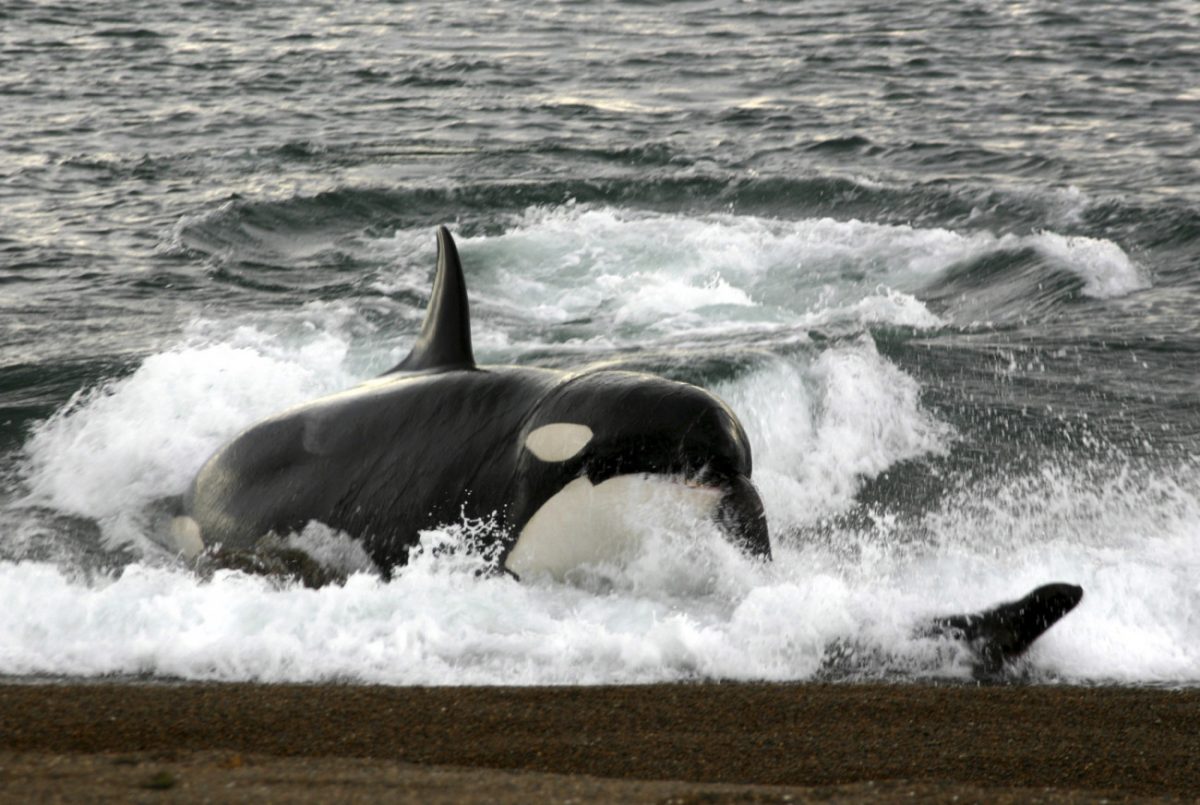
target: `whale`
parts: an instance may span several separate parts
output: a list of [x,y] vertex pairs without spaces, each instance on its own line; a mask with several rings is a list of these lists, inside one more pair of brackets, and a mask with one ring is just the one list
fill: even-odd
[[[497,570],[518,578],[544,576],[563,581],[578,567],[618,559],[637,548],[641,530],[637,514],[647,506],[667,506],[714,525],[726,539],[754,561],[770,562],[773,551],[763,503],[754,485],[750,442],[735,413],[713,393],[694,385],[601,364],[570,370],[479,364],[474,359],[466,280],[457,247],[447,227],[437,229],[438,257],[431,295],[417,339],[407,356],[386,373],[346,390],[290,408],[250,426],[214,452],[197,473],[169,525],[169,545],[185,558],[253,572],[296,576],[318,585],[327,580],[302,553],[286,547],[277,539],[317,522],[355,539],[385,577],[407,561],[425,531],[466,521],[488,522],[486,550]],[[976,614],[939,616],[915,627],[914,637],[946,638],[965,645],[974,656],[977,674],[996,674],[1081,601],[1083,591],[1078,586],[1059,582],[1041,586],[1022,598]]]
[[531,574],[562,578],[579,565],[618,558],[635,546],[638,537],[628,514],[638,504],[667,501],[695,518],[711,521],[749,556],[770,559],[769,531],[761,500],[753,484],[751,448],[741,423],[725,403],[705,389],[653,375],[598,366],[566,371],[520,366],[480,366],[474,360],[466,285],[457,247],[448,229],[440,227],[434,289],[412,352],[390,371],[353,388],[284,411],[248,428],[219,450],[201,467],[183,501],[185,513],[171,527],[181,552],[193,556],[216,544],[227,552],[253,550],[265,535],[295,533],[314,520],[355,538],[378,567],[385,570],[403,564],[425,530],[469,520],[490,520],[499,567],[518,577]]

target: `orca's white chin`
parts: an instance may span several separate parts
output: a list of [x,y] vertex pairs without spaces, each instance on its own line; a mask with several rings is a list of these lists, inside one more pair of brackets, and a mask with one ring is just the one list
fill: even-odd
[[505,561],[505,568],[520,577],[547,576],[561,580],[571,571],[583,565],[622,560],[638,549],[647,531],[643,518],[649,512],[669,512],[671,520],[681,522],[714,521],[725,492],[723,488],[688,482],[677,476],[633,474],[616,476],[593,485],[585,475],[575,479],[543,504],[526,523]]

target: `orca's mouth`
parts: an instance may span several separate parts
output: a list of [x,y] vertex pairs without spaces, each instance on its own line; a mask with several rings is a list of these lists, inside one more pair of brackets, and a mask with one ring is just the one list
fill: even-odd
[[767,560],[772,558],[768,526],[762,501],[755,487],[748,477],[740,473],[716,474],[706,467],[698,473],[683,476],[682,483],[691,488],[709,490],[722,495],[713,517],[725,536],[748,555]]
[[640,471],[648,475],[670,477],[693,489],[711,491],[720,495],[714,518],[726,537],[749,556],[768,560],[772,557],[768,527],[761,498],[748,476],[728,462],[710,458],[704,462],[672,470],[666,467],[654,466],[635,468],[602,461],[591,461],[584,467],[584,474],[592,484],[598,485],[613,477]]
[[741,474],[723,478],[646,473],[615,475],[594,485],[586,474],[576,477],[543,503],[517,531],[516,540],[504,558],[504,568],[521,578],[529,574],[545,574],[562,579],[575,568],[599,562],[620,561],[635,551],[650,531],[645,527],[662,513],[672,525],[682,525],[697,517],[715,523],[726,538],[749,556],[769,560],[771,556],[767,526],[760,497],[748,478]]

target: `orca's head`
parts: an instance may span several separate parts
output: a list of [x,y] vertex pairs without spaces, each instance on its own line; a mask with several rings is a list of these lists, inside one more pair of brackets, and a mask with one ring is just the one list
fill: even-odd
[[541,569],[560,576],[572,565],[610,555],[626,539],[613,524],[617,508],[648,496],[647,489],[664,490],[675,500],[716,521],[729,539],[751,555],[770,559],[769,537],[761,500],[751,482],[752,460],[747,435],[731,410],[714,395],[695,386],[641,373],[601,370],[570,376],[550,389],[530,412],[519,435],[517,478],[522,486],[517,495],[513,523],[516,539],[505,563],[515,573]]

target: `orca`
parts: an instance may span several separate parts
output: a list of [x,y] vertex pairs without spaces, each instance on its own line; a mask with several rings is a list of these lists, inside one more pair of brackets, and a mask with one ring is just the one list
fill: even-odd
[[[175,550],[190,559],[215,556],[219,566],[326,580],[300,552],[284,548],[278,539],[315,521],[355,538],[384,574],[405,563],[423,531],[468,520],[490,521],[496,567],[518,577],[546,575],[560,580],[581,565],[618,558],[636,543],[638,530],[626,515],[638,505],[668,503],[717,524],[726,537],[752,558],[771,560],[769,531],[761,499],[752,482],[752,453],[744,428],[728,405],[703,388],[649,374],[596,366],[567,371],[520,366],[479,366],[473,354],[466,284],[456,245],[445,226],[438,229],[438,259],[433,289],[421,330],[410,353],[387,373],[347,390],[294,407],[249,427],[209,458],[195,477],[169,530]],[[969,646],[989,673],[1018,655],[1080,601],[1081,588],[1061,584],[1044,586],[1017,602],[978,614],[935,618],[917,631],[923,636],[948,636]]]
[[438,263],[432,294],[419,336],[409,355],[391,370],[352,389],[301,405],[250,427],[216,452],[197,474],[172,529],[177,547],[191,557],[218,543],[225,552],[253,550],[264,535],[295,533],[314,520],[360,540],[365,551],[383,571],[404,563],[422,531],[465,520],[495,519],[499,566],[518,577],[531,573],[561,578],[581,564],[618,557],[635,539],[622,516],[630,501],[670,498],[673,504],[718,523],[725,534],[752,556],[770,558],[768,527],[759,495],[751,482],[751,451],[744,428],[726,404],[704,389],[653,375],[598,367],[571,372],[519,366],[478,366],[474,360],[465,279],[456,246],[448,229],[438,230]]

